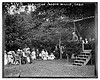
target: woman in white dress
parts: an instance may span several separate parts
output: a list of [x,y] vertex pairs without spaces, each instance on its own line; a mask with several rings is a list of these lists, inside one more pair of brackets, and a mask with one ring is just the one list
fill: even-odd
[[30,57],[31,56],[29,56],[31,52],[30,53],[30,48],[27,48],[26,52],[27,56],[27,60],[29,64],[31,62]]
[[54,60],[55,57],[53,53],[51,53],[50,58],[52,60]]
[[34,48],[31,50],[33,50],[31,54],[32,61],[33,60],[37,59],[36,58],[36,52]]
[[8,62],[9,64],[13,64],[14,60],[13,53],[13,51],[10,51],[6,54],[9,54],[7,56]]
[[4,54],[4,65],[7,65],[8,61],[8,57],[5,49]]
[[47,60],[47,58],[45,50],[43,48],[42,53],[42,58],[43,60]]

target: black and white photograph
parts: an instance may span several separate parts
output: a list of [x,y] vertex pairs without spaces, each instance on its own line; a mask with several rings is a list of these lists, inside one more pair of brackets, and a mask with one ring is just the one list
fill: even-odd
[[2,2],[2,54],[2,78],[98,78],[98,2]]

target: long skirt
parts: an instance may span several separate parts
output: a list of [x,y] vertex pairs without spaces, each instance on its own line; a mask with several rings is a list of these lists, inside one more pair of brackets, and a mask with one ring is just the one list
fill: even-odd
[[36,56],[34,55],[30,57],[33,59],[31,60],[35,60],[36,58]]
[[13,64],[14,60],[13,56],[12,55],[8,55],[8,59],[7,57],[8,61],[8,63]]
[[30,57],[27,57],[27,61],[29,64],[30,60]]
[[45,56],[42,57],[43,60],[47,60],[47,57]]
[[6,55],[4,58],[4,65],[7,65],[8,62],[7,57]]
[[8,59],[8,63],[13,64],[14,59],[10,58]]

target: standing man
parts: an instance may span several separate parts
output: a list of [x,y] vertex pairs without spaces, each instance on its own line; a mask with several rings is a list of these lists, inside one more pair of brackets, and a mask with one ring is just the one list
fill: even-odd
[[78,41],[78,37],[76,33],[74,31],[72,34],[73,38],[72,36],[72,41]]
[[26,59],[27,57],[27,62],[30,63],[31,62],[30,59],[30,55],[31,51],[30,53],[30,48],[24,48],[23,50],[26,56],[27,56]]

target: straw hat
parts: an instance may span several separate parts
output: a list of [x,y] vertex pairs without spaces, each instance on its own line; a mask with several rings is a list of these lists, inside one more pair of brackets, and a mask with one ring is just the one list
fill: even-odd
[[19,48],[17,51],[21,51]]

